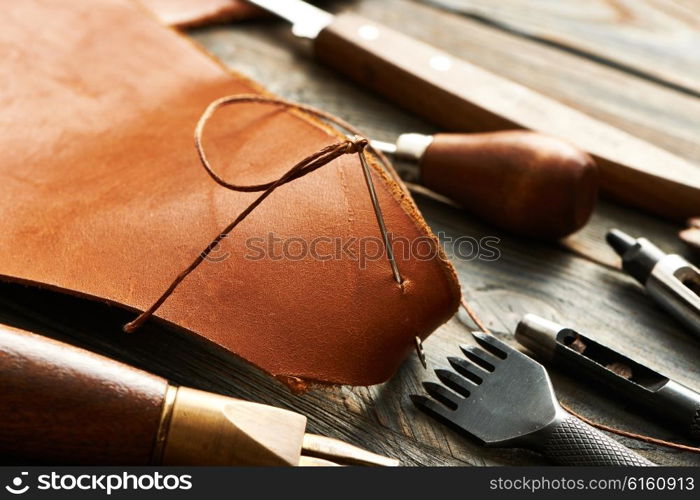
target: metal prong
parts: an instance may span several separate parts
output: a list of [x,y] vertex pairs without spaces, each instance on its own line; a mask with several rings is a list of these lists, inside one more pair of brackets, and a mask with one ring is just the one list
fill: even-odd
[[416,352],[421,363],[424,369],[428,369],[425,353],[423,346],[422,341],[419,336],[415,336],[415,342]]
[[371,147],[382,152],[386,154],[392,155],[396,154],[397,148],[396,144],[377,140],[371,140],[370,143]]
[[389,239],[380,204],[377,197],[368,162],[364,151],[360,151],[359,154],[364,176],[368,189],[371,201],[383,240],[394,278],[398,284],[402,284],[403,280],[400,274]]
[[430,396],[452,410],[456,410],[462,398],[440,384],[432,382],[423,382],[423,386]]
[[416,407],[425,413],[434,418],[448,422],[452,422],[449,413],[453,413],[447,407],[425,396],[419,395],[409,395],[412,401]]
[[474,364],[462,358],[448,357],[448,361],[455,371],[475,384],[481,384],[483,381],[483,377],[489,373]]
[[306,456],[327,460],[332,459],[342,465],[388,466],[399,466],[398,460],[373,453],[345,442],[332,438],[311,434],[305,434],[303,441],[302,450]]
[[443,369],[437,369],[435,372],[438,378],[448,387],[464,397],[468,397],[472,391],[477,387],[477,384],[449,370]]
[[460,349],[467,358],[474,363],[485,370],[491,372],[493,372],[497,363],[500,359],[477,347],[469,345],[460,345]]
[[487,351],[501,359],[505,359],[508,354],[509,347],[497,339],[492,335],[486,334],[482,332],[472,332],[472,335],[478,344]]

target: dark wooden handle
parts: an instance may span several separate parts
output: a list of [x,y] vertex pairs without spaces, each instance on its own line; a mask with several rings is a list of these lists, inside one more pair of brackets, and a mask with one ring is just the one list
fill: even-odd
[[535,237],[562,237],[579,229],[587,222],[594,208],[598,187],[598,172],[595,163],[588,154],[559,139],[528,131],[507,131],[481,134],[437,134],[421,159],[421,181],[425,186],[454,200],[484,220],[515,233]]
[[0,452],[3,456],[52,463],[125,465],[142,465],[150,462],[167,385],[165,380],[87,351],[20,330],[0,326]]
[[315,55],[323,62],[365,86],[382,94],[402,106],[448,130],[464,132],[478,132],[524,128],[567,140],[592,155],[601,169],[601,186],[604,191],[621,201],[672,218],[683,219],[700,214],[700,176],[696,166],[666,151],[527,88],[381,25],[351,14],[336,15],[334,22],[320,33],[314,44]]

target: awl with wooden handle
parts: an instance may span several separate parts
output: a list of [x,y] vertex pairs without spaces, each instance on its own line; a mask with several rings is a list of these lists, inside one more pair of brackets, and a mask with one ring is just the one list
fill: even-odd
[[674,219],[683,219],[700,214],[700,168],[669,152],[518,84],[377,23],[355,15],[342,13],[335,16],[299,0],[247,0],[291,22],[295,35],[313,40],[314,54],[323,62],[367,87],[376,91],[421,116],[449,130],[478,132],[520,128],[529,129],[568,140],[593,156],[601,167],[601,186],[604,192],[625,203]]
[[400,135],[395,144],[372,140],[372,146],[412,165],[409,171],[398,169],[405,180],[416,182],[451,199],[485,221],[514,233],[532,237],[563,237],[581,228],[588,220],[594,208],[599,184],[598,167],[589,155],[565,141],[531,131],[516,130],[476,134],[437,134],[433,136],[412,133]]
[[295,412],[184,387],[175,387],[162,378],[73,346],[10,327],[0,326],[0,454],[7,458],[54,464],[127,465],[259,465],[282,466],[313,465],[397,465],[397,461],[367,451],[338,440],[305,433],[306,417]]

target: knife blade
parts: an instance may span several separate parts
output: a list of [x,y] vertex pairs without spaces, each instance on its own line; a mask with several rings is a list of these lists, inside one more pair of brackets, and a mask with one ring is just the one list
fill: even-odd
[[292,24],[292,31],[297,37],[313,39],[317,37],[319,33],[333,22],[333,15],[314,6],[305,2],[298,0],[255,0],[250,2],[267,11],[270,12]]
[[600,166],[603,192],[623,203],[673,219],[683,219],[700,214],[700,167],[676,155],[523,86],[382,25],[353,14],[345,13],[333,15],[299,0],[247,0],[252,3],[291,22],[295,35],[313,40],[314,54],[320,61],[415,113],[449,130],[477,132],[517,128],[526,128],[568,140],[594,156]]

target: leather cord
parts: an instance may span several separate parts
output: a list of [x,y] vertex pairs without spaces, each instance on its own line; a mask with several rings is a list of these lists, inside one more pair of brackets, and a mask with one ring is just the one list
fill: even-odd
[[700,453],[700,448],[672,442],[620,429],[595,422],[575,411],[569,406],[560,401],[560,405],[568,412],[577,417],[584,422],[596,428],[622,436],[649,443],[671,448],[696,453]]
[[[559,401],[560,405],[568,412],[589,425],[598,429],[622,436],[649,443],[674,449],[696,453],[700,453],[700,448],[681,444],[656,438],[649,436],[635,433],[621,429],[596,422],[580,414],[564,403]],[[488,334],[492,334],[467,301],[462,296],[461,305],[468,315],[481,331]]]
[[[230,190],[241,192],[263,192],[215,237],[187,268],[180,272],[157,300],[134,320],[124,325],[123,330],[128,333],[134,332],[146,322],[172,294],[180,283],[201,264],[222,240],[226,237],[276,189],[281,186],[309,174],[346,154],[358,154],[364,173],[370,197],[374,206],[376,218],[384,241],[394,276],[400,287],[403,281],[389,246],[388,237],[365,155],[365,149],[369,148],[380,160],[386,169],[390,163],[382,153],[373,149],[366,138],[356,128],[339,118],[318,109],[282,99],[251,94],[239,94],[220,98],[210,103],[198,121],[194,134],[195,146],[203,168],[216,183]],[[354,134],[353,138],[331,144],[313,153],[297,163],[277,180],[268,183],[253,185],[238,185],[227,182],[214,171],[206,155],[202,142],[205,125],[217,110],[228,105],[254,102],[270,104],[301,111],[330,122]]]

